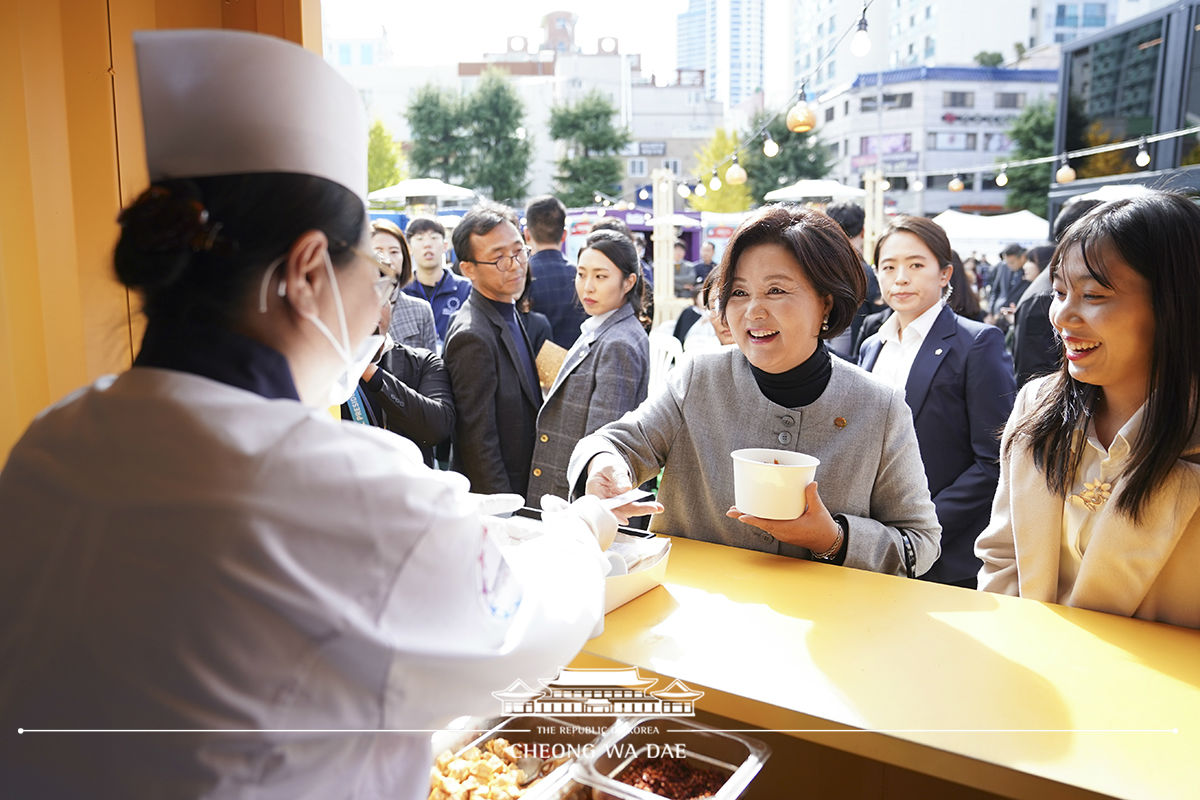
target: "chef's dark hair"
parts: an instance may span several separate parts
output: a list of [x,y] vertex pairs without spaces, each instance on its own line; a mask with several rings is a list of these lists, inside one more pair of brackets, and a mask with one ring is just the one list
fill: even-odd
[[118,281],[143,295],[143,310],[149,322],[157,318],[205,320],[228,326],[243,310],[262,279],[263,271],[271,261],[285,254],[298,237],[310,230],[320,230],[328,237],[330,258],[335,267],[345,265],[354,257],[350,246],[359,244],[365,232],[366,212],[362,201],[345,187],[320,177],[288,173],[262,173],[157,181],[118,215],[121,233],[114,252],[114,265]]
[[850,324],[866,293],[866,278],[858,254],[838,223],[822,213],[799,207],[772,205],[763,207],[742,222],[731,238],[717,269],[721,313],[724,320],[732,291],[737,262],[747,249],[761,244],[778,244],[790,251],[818,295],[832,297],[832,306],[828,320],[828,329],[820,332],[821,339],[832,339]]

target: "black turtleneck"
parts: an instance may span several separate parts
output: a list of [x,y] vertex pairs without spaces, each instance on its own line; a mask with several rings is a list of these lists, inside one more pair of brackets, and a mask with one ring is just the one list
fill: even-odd
[[751,365],[751,371],[762,394],[773,403],[788,408],[797,408],[811,404],[824,392],[830,380],[832,372],[831,356],[824,342],[819,340],[815,352],[806,360],[797,366],[782,373],[768,373]]

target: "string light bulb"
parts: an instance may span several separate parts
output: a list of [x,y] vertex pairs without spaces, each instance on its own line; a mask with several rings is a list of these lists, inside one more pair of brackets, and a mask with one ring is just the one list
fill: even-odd
[[725,182],[730,185],[741,185],[747,182],[748,176],[745,169],[738,162],[737,154],[735,152],[732,157],[732,163],[725,173]]
[[866,5],[864,5],[860,19],[857,24],[857,29],[852,38],[850,48],[853,55],[860,58],[865,56],[870,52],[871,44],[866,16]]
[[1138,167],[1145,168],[1150,164],[1151,158],[1146,146],[1146,140],[1143,136],[1139,144],[1139,150],[1135,157],[1135,162]]
[[786,126],[792,133],[805,133],[810,131],[816,126],[816,116],[815,111],[807,102],[806,86],[802,85],[796,104],[791,107],[786,118]]
[[680,197],[685,199],[689,197],[692,193],[691,188],[685,183],[680,183],[677,188],[677,193]]
[[996,186],[1003,188],[1009,183],[1009,179],[1006,173],[1007,164],[1002,164],[999,174],[997,174],[994,180]]
[[716,166],[713,169],[711,178],[709,182],[709,189],[712,191],[718,191],[722,188],[723,184],[718,174]]
[[779,154],[779,144],[770,136],[769,132],[764,132],[764,141],[762,150],[765,157],[772,158]]
[[1070,183],[1076,180],[1076,171],[1071,167],[1065,154],[1063,154],[1060,167],[1055,174],[1056,182],[1061,184]]
[[955,175],[948,183],[948,190],[954,192],[962,192],[965,188],[965,183],[961,176]]
[[698,182],[693,193],[696,197],[701,197],[706,196],[707,190],[703,182]]
[[649,199],[649,191],[643,187],[638,194],[639,199],[644,200]]
[[921,180],[920,177],[914,177],[908,184],[910,190],[916,192],[922,191],[925,187],[924,181]]

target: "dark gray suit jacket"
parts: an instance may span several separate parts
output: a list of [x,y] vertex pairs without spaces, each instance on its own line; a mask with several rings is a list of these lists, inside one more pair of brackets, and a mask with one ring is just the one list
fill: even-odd
[[533,450],[537,412],[541,404],[541,392],[519,360],[516,343],[508,326],[488,299],[473,289],[466,302],[454,316],[447,331],[443,359],[450,373],[457,412],[452,467],[470,479],[472,491],[482,493],[514,493],[525,495]]
[[552,494],[564,498],[568,498],[567,467],[572,450],[580,439],[637,407],[647,397],[649,370],[649,337],[628,302],[600,325],[591,343],[583,344],[579,339],[567,356],[537,419],[537,433],[528,501],[535,506],[543,494]]

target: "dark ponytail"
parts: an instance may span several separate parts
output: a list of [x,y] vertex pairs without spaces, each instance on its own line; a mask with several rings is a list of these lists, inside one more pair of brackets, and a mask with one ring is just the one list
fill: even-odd
[[142,293],[148,323],[160,318],[201,320],[228,326],[245,307],[270,261],[285,254],[293,242],[307,230],[322,230],[330,241],[330,255],[335,266],[346,263],[352,256],[349,247],[359,242],[365,232],[366,214],[362,201],[345,187],[322,178],[288,173],[262,173],[161,181],[153,185],[118,216],[121,234],[114,251],[115,275],[124,286]]
[[625,275],[636,275],[636,282],[626,295],[626,300],[633,308],[635,314],[642,323],[647,321],[644,304],[645,283],[642,276],[640,260],[635,246],[629,237],[615,230],[609,229],[599,229],[593,231],[588,237],[580,253],[588,249],[594,249],[601,253]]

